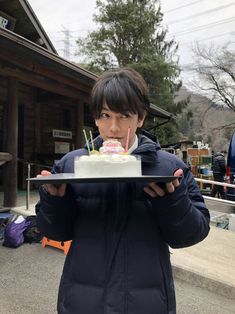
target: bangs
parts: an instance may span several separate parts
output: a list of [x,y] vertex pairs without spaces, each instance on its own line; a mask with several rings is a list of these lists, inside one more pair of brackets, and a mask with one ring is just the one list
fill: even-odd
[[136,94],[127,82],[118,78],[113,78],[113,80],[109,81],[105,87],[104,86],[103,96],[103,100],[102,107],[104,103],[106,103],[110,110],[115,112],[119,112],[123,114],[126,113],[138,114],[138,109],[140,100],[138,98]]
[[111,111],[120,113],[125,114],[127,113],[136,114],[141,118],[143,117],[149,106],[149,101],[143,94],[139,88],[135,81],[126,76],[120,75],[120,73],[107,73],[105,77],[103,77],[101,81],[99,79],[94,86],[91,96],[91,112],[94,118],[98,119],[105,104],[106,104]]

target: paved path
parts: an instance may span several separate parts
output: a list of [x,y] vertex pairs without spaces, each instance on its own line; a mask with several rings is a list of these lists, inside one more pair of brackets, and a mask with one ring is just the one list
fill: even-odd
[[[24,244],[16,249],[7,248],[0,245],[0,267],[1,271],[0,290],[0,314],[56,314],[56,307],[57,291],[65,257],[62,251],[50,247],[42,248],[40,244]],[[203,288],[198,287],[176,278],[175,283],[176,287],[177,309],[177,314],[231,314],[235,313],[235,300],[222,296]]]
[[[213,292],[219,293],[235,299],[235,231],[226,230],[211,226],[210,232],[207,238],[203,241],[194,246],[188,248],[172,250],[172,261],[175,277],[182,280],[192,283],[205,288]],[[17,209],[18,213],[27,214],[34,214],[34,204],[32,204],[28,211],[25,211],[25,206]],[[35,195],[35,204],[37,200],[37,195]]]
[[174,266],[175,276],[179,278],[198,285],[214,292],[219,293],[234,299],[235,301],[235,232],[214,227],[212,227],[208,236],[204,241],[194,246],[187,248],[175,250],[171,250],[173,254],[171,259]]
[[[235,313],[235,232],[214,227],[212,227],[209,235],[205,240],[192,247],[175,250],[171,249],[172,255],[171,255],[178,299],[178,314],[187,314],[231,314]],[[8,304],[7,301],[11,294],[19,297],[15,299],[17,303],[13,307],[18,305],[18,300],[22,305],[22,290],[27,290],[30,294],[35,293],[35,300],[38,292],[38,299],[40,311],[32,311],[34,304],[32,300],[27,300],[29,311],[25,310],[24,314],[30,313],[46,314],[55,313],[48,311],[55,307],[56,292],[64,258],[63,253],[55,251],[51,248],[41,249],[40,245],[23,245],[23,247],[13,250],[4,248],[0,248],[0,264],[2,272],[2,260],[7,264],[6,272],[11,274],[22,265],[25,265],[17,276],[24,276],[20,279],[23,283],[22,289],[16,290],[16,278],[3,281],[3,289],[6,281],[12,284],[13,294],[10,287],[6,292],[1,292],[0,297],[5,296],[4,306]],[[34,198],[31,198],[31,206],[27,212],[24,206],[17,208],[17,212],[23,214],[34,214],[34,205],[37,201],[38,195],[34,193]],[[33,290],[27,289],[30,285],[36,287],[37,293],[33,292]],[[32,274],[34,270],[36,281],[35,283]],[[13,312],[10,311],[5,314],[12,313],[22,313],[17,311]],[[44,287],[47,287],[49,294],[46,292]],[[44,286],[43,279],[47,285]],[[18,262],[15,266],[15,260]],[[29,281],[26,280],[29,275]],[[9,266],[7,261],[10,260]],[[48,306],[49,299],[51,300]]]

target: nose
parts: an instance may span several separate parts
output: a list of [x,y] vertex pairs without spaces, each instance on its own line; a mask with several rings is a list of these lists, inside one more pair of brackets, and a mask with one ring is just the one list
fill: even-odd
[[120,124],[118,120],[118,119],[115,118],[111,120],[110,123],[110,131],[113,135],[118,134],[118,133],[120,130]]

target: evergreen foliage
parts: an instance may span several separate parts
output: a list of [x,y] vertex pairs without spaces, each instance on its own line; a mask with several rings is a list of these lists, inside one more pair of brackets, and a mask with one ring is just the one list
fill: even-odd
[[[84,56],[83,65],[86,64],[86,68],[98,74],[106,70],[128,66],[134,68],[142,74],[149,86],[150,96],[150,101],[154,104],[174,114],[180,113],[186,104],[182,103],[174,104],[174,94],[181,86],[181,82],[179,78],[180,71],[178,65],[178,61],[177,52],[178,46],[175,41],[166,39],[167,29],[162,26],[163,16],[160,5],[158,0],[97,0],[96,2],[98,13],[94,15],[94,20],[97,25],[97,30],[90,32],[86,38],[79,38],[77,41],[79,55]],[[150,131],[157,136],[163,144],[176,141],[180,138],[177,126],[174,121],[167,123],[156,130],[152,127],[156,124],[156,119],[148,118],[145,128],[152,128]]]

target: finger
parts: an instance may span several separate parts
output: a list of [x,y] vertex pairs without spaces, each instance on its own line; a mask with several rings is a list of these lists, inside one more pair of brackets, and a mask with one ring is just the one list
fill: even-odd
[[41,173],[42,176],[47,176],[51,175],[51,172],[50,172],[46,170],[42,170]]
[[144,187],[144,191],[149,195],[154,198],[157,197],[156,191],[155,193],[151,188],[147,187]]
[[52,184],[46,184],[45,183],[44,188],[50,195],[62,197],[65,195],[66,188],[66,184],[62,184],[58,187]]
[[66,185],[67,184],[62,184],[57,191],[58,194],[57,195],[61,197],[63,197],[65,195]]
[[45,176],[51,175],[51,172],[50,172],[46,170],[42,170],[41,173],[36,176],[38,178]]
[[57,189],[58,189],[63,185],[61,184],[53,184],[53,186]]
[[44,188],[47,192],[48,193],[51,195],[55,195],[53,196],[57,195],[57,189],[51,184],[44,184],[43,186]]
[[[179,177],[183,175],[183,170],[182,169],[178,169],[174,172],[174,176]],[[172,181],[172,182],[174,186],[174,187],[178,187],[180,184],[180,182],[178,178]]]
[[165,195],[165,191],[154,182],[150,182],[148,187],[152,189],[156,194],[160,196],[164,196]]
[[178,178],[174,180],[170,183],[172,184],[174,188],[179,186],[180,184],[179,179]]
[[180,185],[180,181],[177,179],[172,182],[172,183],[174,187],[178,187]]
[[182,169],[178,169],[174,172],[174,176],[182,176],[183,174],[183,170]]
[[[175,190],[175,184],[176,182],[175,183],[171,182],[167,182],[169,183],[166,183],[166,188],[168,193],[173,193]],[[177,180],[173,180],[175,181]]]

